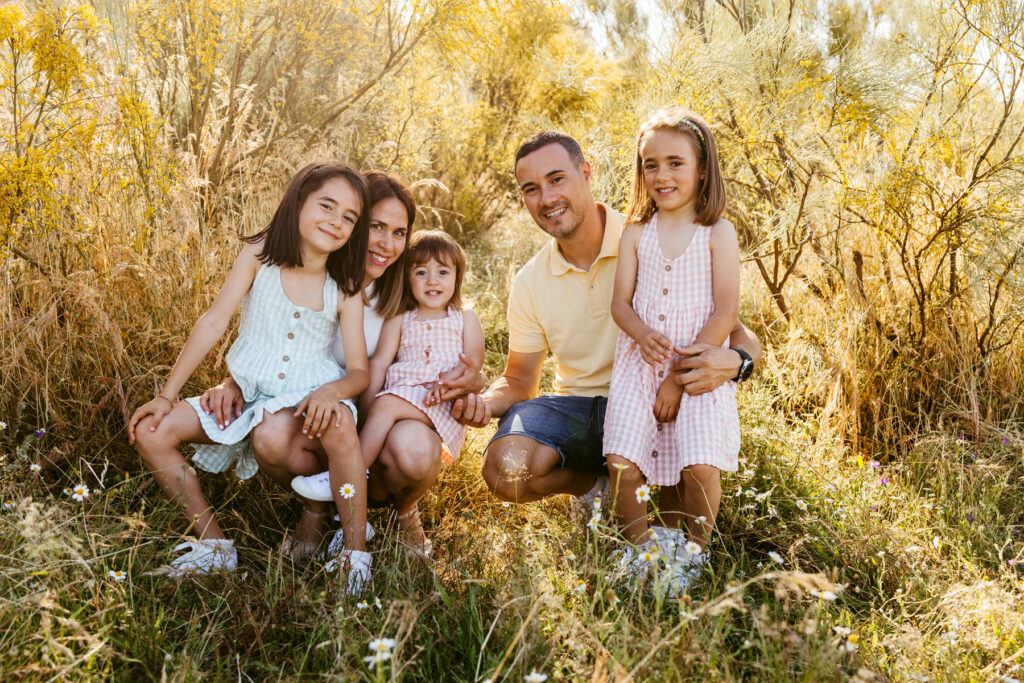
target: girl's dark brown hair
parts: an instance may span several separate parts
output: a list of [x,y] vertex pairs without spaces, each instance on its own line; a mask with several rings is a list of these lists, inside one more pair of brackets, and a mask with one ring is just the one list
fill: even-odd
[[[371,286],[370,296],[378,298],[374,309],[385,319],[395,316],[404,311],[404,287],[408,265],[408,245],[399,256]],[[379,171],[371,171],[366,174],[371,208],[381,201],[392,198],[396,199],[405,207],[408,221],[406,238],[407,244],[412,235],[414,221],[416,216],[416,205],[408,188],[396,178]]]
[[648,195],[643,178],[643,161],[641,157],[641,149],[646,139],[653,131],[670,130],[688,137],[696,152],[702,177],[698,182],[695,221],[700,224],[710,226],[716,223],[725,209],[726,199],[723,176],[720,168],[716,142],[708,124],[698,115],[680,108],[670,108],[654,112],[640,127],[635,148],[634,173],[626,220],[632,223],[646,223],[657,210],[656,202]]
[[[461,246],[446,232],[439,230],[428,230],[415,233],[406,251],[408,259],[407,272],[432,260],[455,267],[455,283],[453,295],[448,305],[461,310],[463,305],[461,290],[466,265],[464,252]],[[418,306],[407,278],[404,290],[404,310],[413,310]]]
[[284,267],[299,267],[303,266],[300,249],[299,215],[307,198],[322,187],[329,180],[336,177],[343,178],[359,196],[361,203],[359,216],[346,243],[328,256],[326,267],[329,275],[346,295],[353,296],[361,292],[367,250],[370,200],[366,181],[361,174],[346,164],[310,164],[299,171],[291,180],[268,226],[256,234],[241,238],[248,243],[257,243],[263,240],[263,247],[259,257],[261,262]]

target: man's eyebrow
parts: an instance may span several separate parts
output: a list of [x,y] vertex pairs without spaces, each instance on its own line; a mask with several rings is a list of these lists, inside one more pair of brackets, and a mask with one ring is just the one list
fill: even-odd
[[[549,178],[556,175],[566,173],[566,171],[562,169],[555,169],[544,175],[545,179]],[[536,183],[532,181],[527,181],[520,185],[520,190],[524,190],[529,186],[536,185]]]

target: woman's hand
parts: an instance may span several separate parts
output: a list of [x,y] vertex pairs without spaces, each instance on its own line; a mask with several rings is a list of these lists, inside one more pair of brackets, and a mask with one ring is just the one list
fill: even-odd
[[670,374],[661,384],[659,388],[654,406],[654,414],[657,420],[662,423],[666,423],[674,421],[678,413],[681,400],[684,391],[682,387],[676,382],[674,377]]
[[299,405],[294,413],[294,417],[300,417],[305,411],[305,418],[302,431],[309,439],[321,437],[323,433],[331,424],[332,414],[335,427],[340,427],[340,419],[343,411],[349,411],[348,407],[339,402],[345,397],[329,384],[320,387],[304,399]]
[[240,388],[231,376],[227,376],[222,383],[205,391],[199,399],[201,409],[208,414],[214,415],[219,428],[223,429],[229,425],[233,419],[241,416],[244,400]]
[[138,408],[133,414],[129,421],[128,426],[129,440],[132,445],[136,440],[136,428],[140,421],[148,416],[152,416],[152,422],[149,428],[150,431],[155,431],[162,420],[173,409],[174,405],[171,400],[163,396],[158,396]]
[[643,359],[652,366],[656,366],[668,360],[672,349],[672,342],[668,337],[652,328],[647,328],[646,332],[637,340]]

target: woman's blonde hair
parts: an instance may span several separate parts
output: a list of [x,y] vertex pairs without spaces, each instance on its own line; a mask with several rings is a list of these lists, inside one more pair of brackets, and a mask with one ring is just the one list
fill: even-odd
[[724,211],[726,204],[724,182],[720,168],[716,142],[708,124],[698,115],[680,108],[669,108],[656,111],[640,126],[635,149],[634,174],[627,212],[627,223],[646,223],[658,209],[644,183],[641,149],[648,136],[655,131],[670,130],[686,136],[690,140],[697,155],[701,177],[698,183],[696,205],[696,222],[703,225],[713,225]]

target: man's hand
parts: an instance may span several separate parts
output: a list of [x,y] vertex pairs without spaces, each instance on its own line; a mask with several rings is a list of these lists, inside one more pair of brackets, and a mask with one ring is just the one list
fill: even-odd
[[465,425],[476,428],[482,428],[490,422],[492,415],[491,408],[480,394],[470,393],[454,400],[449,414],[457,421]]
[[726,382],[736,378],[743,360],[736,351],[708,344],[699,343],[675,349],[678,356],[673,363],[672,368],[676,382],[690,395],[697,395],[709,392]]

